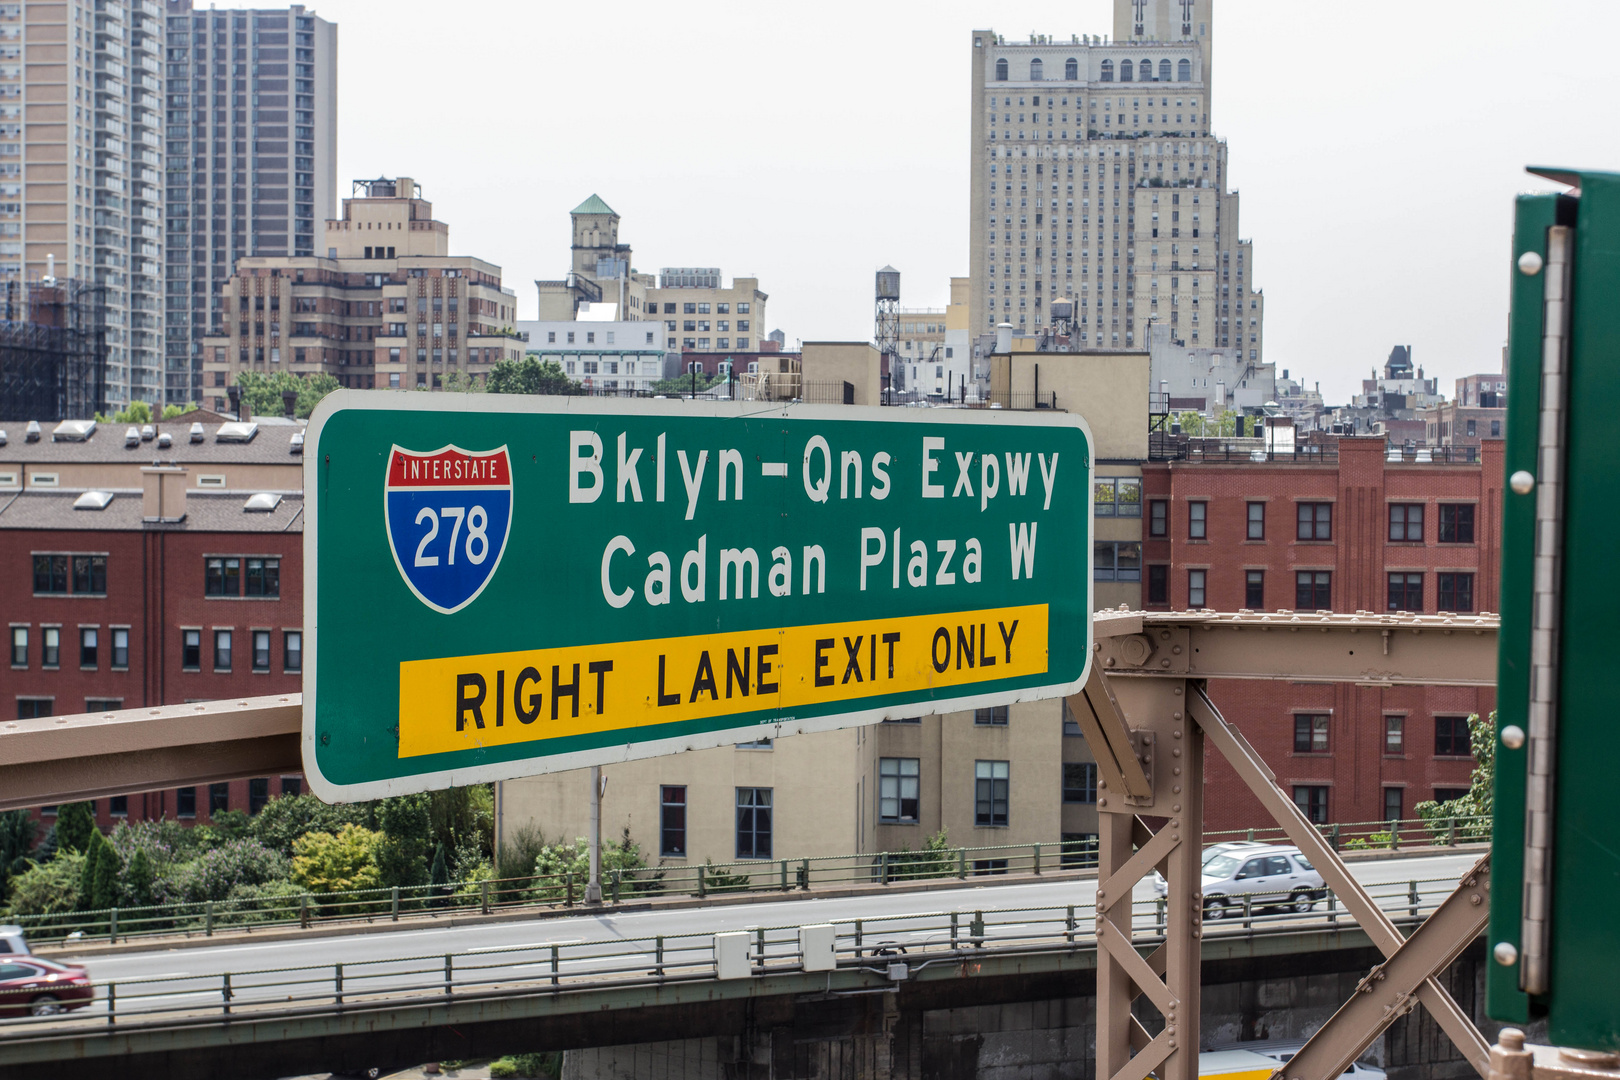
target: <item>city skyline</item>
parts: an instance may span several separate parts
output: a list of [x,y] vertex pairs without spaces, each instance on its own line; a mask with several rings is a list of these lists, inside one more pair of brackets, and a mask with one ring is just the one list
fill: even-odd
[[[595,191],[623,215],[643,272],[665,265],[717,265],[726,276],[757,276],[772,296],[772,324],[794,338],[870,338],[872,272],[891,263],[905,274],[905,307],[945,307],[950,277],[968,274],[969,108],[962,76],[961,41],[972,28],[993,25],[1003,33],[1112,34],[1112,4],[1096,0],[1059,12],[1037,5],[936,4],[922,21],[902,9],[862,9],[859,25],[823,5],[814,19],[786,14],[770,24],[792,54],[758,40],[759,23],[739,5],[713,4],[675,18],[647,12],[614,25],[614,66],[639,75],[598,85],[599,50],[562,49],[535,65],[533,41],[591,40],[601,29],[587,12],[489,6],[508,31],[492,39],[488,19],[442,27],[436,55],[457,70],[458,45],[465,40],[468,69],[496,99],[510,93],[538,103],[576,83],[592,84],[592,101],[625,122],[592,126],[571,110],[525,109],[520,138],[503,110],[469,115],[457,96],[424,97],[410,110],[375,110],[361,88],[392,73],[422,22],[411,3],[379,11],[350,0],[326,0],[314,9],[346,29],[340,70],[339,177],[413,174],[457,228],[457,238],[518,282],[550,275],[569,246],[567,210]],[[1415,361],[1447,389],[1455,377],[1496,367],[1506,333],[1510,194],[1549,186],[1522,171],[1530,163],[1603,163],[1620,139],[1592,146],[1594,127],[1559,102],[1595,98],[1601,87],[1603,29],[1620,30],[1620,13],[1594,3],[1569,5],[1562,20],[1532,26],[1515,4],[1484,5],[1464,21],[1390,3],[1358,6],[1354,23],[1278,2],[1220,6],[1222,73],[1213,133],[1232,146],[1231,186],[1244,195],[1243,237],[1256,241],[1255,274],[1268,299],[1267,360],[1321,385],[1330,401],[1346,401],[1394,342],[1412,343]],[[481,157],[460,159],[450,151],[483,138],[517,141],[508,181]],[[1537,79],[1523,76],[1523,57],[1559,56]],[[1393,257],[1369,236],[1406,244],[1414,255]],[[716,80],[737,80],[753,91],[713,95]],[[1317,68],[1321,95],[1299,92],[1309,66]],[[1297,171],[1309,163],[1321,170],[1317,183],[1302,185]],[[519,289],[520,318],[533,317],[533,294]],[[1456,78],[1461,71],[1500,75],[1469,80],[1467,94]],[[446,133],[437,148],[421,144],[434,131]],[[890,106],[891,122],[873,113],[875,102]],[[725,63],[693,67],[705,55]]]

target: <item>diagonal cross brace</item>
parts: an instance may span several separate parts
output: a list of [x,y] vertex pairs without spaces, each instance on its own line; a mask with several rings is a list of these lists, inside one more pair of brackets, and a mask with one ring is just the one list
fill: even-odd
[[1484,929],[1489,915],[1490,866],[1488,854],[1462,878],[1458,887],[1385,962],[1374,968],[1358,987],[1356,992],[1281,1070],[1287,1080],[1334,1080],[1345,1072],[1373,1040],[1401,1015],[1425,982],[1448,967]]
[[1080,693],[1066,699],[1096,760],[1103,779],[1111,790],[1117,790],[1133,798],[1145,799],[1152,797],[1152,786],[1137,756],[1125,718],[1099,667],[1094,663],[1087,683]]
[[[1386,958],[1395,955],[1405,940],[1384,911],[1378,906],[1292,800],[1277,787],[1274,774],[1237,730],[1228,725],[1202,686],[1198,686],[1187,706],[1197,709],[1195,720],[1290,838],[1299,847],[1372,942]],[[1469,1017],[1435,978],[1429,976],[1417,987],[1416,995],[1472,1066],[1484,1077],[1489,1067],[1489,1047]]]
[[1130,900],[1135,885],[1146,874],[1163,860],[1180,841],[1169,828],[1164,828],[1154,835],[1134,853],[1132,857],[1104,881],[1099,883],[1097,909],[1103,911],[1121,900]]

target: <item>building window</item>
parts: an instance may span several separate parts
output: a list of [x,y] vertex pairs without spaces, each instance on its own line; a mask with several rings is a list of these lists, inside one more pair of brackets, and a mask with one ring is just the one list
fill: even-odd
[[246,595],[261,597],[279,597],[279,558],[258,559],[250,557],[247,561]]
[[237,596],[241,594],[240,583],[240,558],[210,557],[205,560],[205,596]]
[[60,627],[43,627],[42,632],[42,666],[49,668],[58,667],[60,662]]
[[52,709],[53,701],[49,698],[17,698],[17,719],[27,719],[48,717],[53,715]]
[[98,647],[99,633],[97,628],[83,626],[80,630],[80,667],[95,669],[98,665]]
[[661,789],[660,836],[660,854],[667,857],[686,857],[686,786],[664,785]]
[[1103,478],[1094,482],[1094,516],[1141,517],[1141,480],[1125,478]]
[[1328,788],[1324,786],[1304,786],[1296,785],[1293,789],[1294,803],[1312,824],[1326,824],[1328,820]]
[[1062,802],[1067,803],[1095,804],[1097,798],[1097,768],[1094,762],[1063,763],[1063,773]]
[[1389,541],[1394,542],[1421,542],[1424,538],[1424,505],[1420,503],[1407,504],[1401,503],[1392,503],[1389,507]]
[[1423,573],[1389,572],[1387,576],[1388,590],[1387,605],[1389,611],[1421,612],[1423,608]]
[[1384,719],[1385,736],[1385,745],[1384,750],[1385,754],[1399,755],[1404,753],[1404,717],[1399,715],[1386,715]]
[[1247,527],[1246,538],[1250,540],[1263,540],[1265,536],[1265,502],[1247,502]]
[[982,726],[1006,726],[1008,722],[1008,706],[1003,705],[975,710],[974,719],[975,725]]
[[1295,609],[1304,611],[1331,610],[1331,571],[1297,571],[1296,576],[1296,588]]
[[115,669],[127,669],[129,662],[129,630],[125,628],[114,628],[112,632],[112,647],[111,666]]
[[112,817],[128,818],[128,795],[123,795],[109,797],[108,814]]
[[176,815],[181,818],[196,818],[196,802],[197,790],[195,786],[178,788],[176,794]]
[[1188,604],[1190,609],[1200,609],[1206,607],[1206,589],[1207,571],[1202,569],[1197,569],[1188,571]]
[[1469,794],[1469,789],[1463,788],[1442,788],[1436,787],[1433,792],[1434,801],[1442,803],[1448,802],[1463,798]]
[[269,800],[269,778],[252,778],[248,780],[249,800],[248,811],[250,815],[255,815],[261,811]]
[[1007,81],[1009,73],[1009,65],[1007,59],[997,59],[995,66],[995,77],[996,81]]
[[1188,504],[1188,533],[1189,539],[1205,539],[1207,535],[1207,502],[1195,501]]
[[1437,575],[1438,585],[1437,606],[1438,610],[1456,613],[1461,612],[1470,612],[1474,610],[1473,591],[1474,573],[1441,573]]
[[1156,564],[1148,567],[1148,603],[1155,604],[1168,604],[1168,574],[1169,566],[1164,564]]
[[1439,509],[1440,519],[1439,542],[1444,543],[1474,543],[1474,513],[1475,507],[1471,504],[1442,504]]
[[200,637],[201,631],[196,629],[182,630],[183,647],[182,654],[182,667],[186,670],[200,670]]
[[231,668],[232,656],[232,630],[215,630],[214,635],[214,652],[213,667],[216,672],[229,672]]
[[74,575],[74,584],[73,589],[76,594],[91,594],[104,595],[106,591],[106,556],[77,555],[73,557]]
[[209,812],[211,816],[229,809],[229,784],[225,782],[209,784]]
[[1008,823],[1009,765],[1006,761],[990,761],[982,760],[975,763],[975,825],[982,827],[1006,827]]
[[284,673],[301,673],[302,665],[302,631],[284,631]]
[[37,594],[66,594],[68,590],[68,557],[64,555],[33,555],[33,591]]
[[1246,570],[1245,575],[1245,607],[1253,611],[1259,611],[1264,609],[1264,570]]
[[1094,541],[1094,581],[1126,581],[1135,582],[1141,580],[1141,543],[1133,541]]
[[1389,822],[1401,821],[1403,817],[1403,789],[1398,787],[1387,787],[1383,789],[1384,799],[1384,815],[1382,820]]
[[740,788],[736,788],[736,857],[740,859],[749,858],[768,859],[772,857],[772,788]]
[[881,758],[879,764],[879,821],[886,823],[915,823],[919,820],[920,760],[915,758]]
[[1155,537],[1166,537],[1168,532],[1168,503],[1164,500],[1152,500],[1149,505],[1149,535]]
[[1096,866],[1098,861],[1098,848],[1097,835],[1092,833],[1062,833],[1061,840],[1060,864],[1066,868],[1075,868]]
[[1329,722],[1330,718],[1328,714],[1296,714],[1294,718],[1294,753],[1329,753]]
[[24,626],[13,626],[11,630],[11,664],[16,667],[24,667],[28,664],[29,628]]
[[1435,716],[1435,756],[1463,757],[1472,755],[1467,716]]
[[297,796],[302,794],[302,779],[299,777],[281,777],[281,794],[284,796]]
[[253,651],[252,656],[252,669],[257,672],[268,672],[270,668],[270,657],[271,649],[270,645],[271,633],[266,630],[257,630],[252,632]]
[[1327,541],[1332,539],[1332,504],[1320,502],[1312,503],[1302,502],[1297,505],[1297,539],[1307,541]]

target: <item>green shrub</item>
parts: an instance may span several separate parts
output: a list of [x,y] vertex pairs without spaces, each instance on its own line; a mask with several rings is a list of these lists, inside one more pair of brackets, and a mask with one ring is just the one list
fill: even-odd
[[10,916],[17,917],[65,913],[78,910],[85,857],[77,851],[62,850],[54,859],[44,863],[29,861],[24,872],[12,876],[8,907]]
[[541,1052],[505,1056],[490,1064],[490,1074],[491,1078],[548,1078],[555,1080],[560,1076],[562,1054]]

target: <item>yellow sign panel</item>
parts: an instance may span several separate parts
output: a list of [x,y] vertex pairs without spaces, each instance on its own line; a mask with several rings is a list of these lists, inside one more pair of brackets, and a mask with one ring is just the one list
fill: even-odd
[[399,757],[403,758],[708,718],[763,709],[787,710],[857,698],[959,686],[1045,673],[1048,665],[1048,606],[1042,604],[927,615],[403,662],[399,666]]

